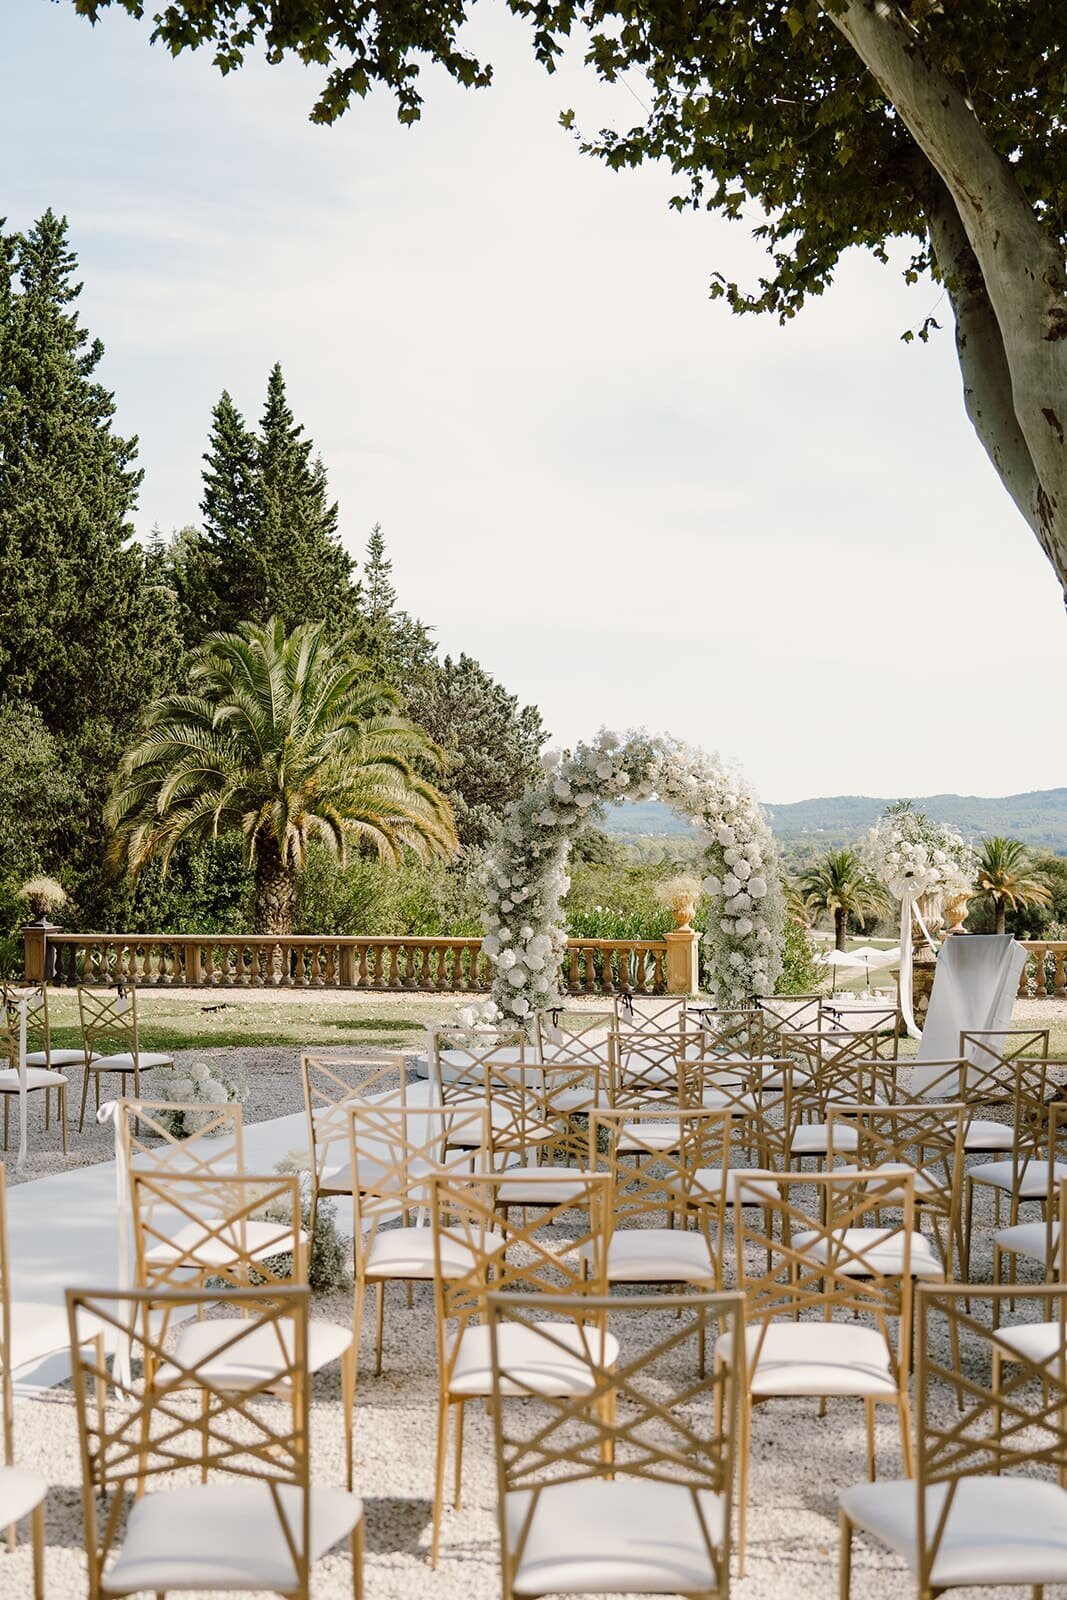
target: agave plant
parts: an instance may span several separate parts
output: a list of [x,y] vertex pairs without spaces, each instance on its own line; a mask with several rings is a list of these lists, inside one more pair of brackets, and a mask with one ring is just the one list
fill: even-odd
[[306,623],[287,634],[279,619],[263,625],[242,624],[236,634],[210,635],[192,661],[187,690],[155,701],[116,773],[106,817],[114,835],[112,850],[135,874],[153,858],[165,869],[177,845],[231,831],[243,836],[245,859],[255,872],[256,932],[286,934],[294,928],[299,877],[311,839],[321,840],[342,862],[354,841],[366,842],[385,860],[396,863],[405,847],[425,856],[450,856],[458,847],[448,801],[421,773],[440,767],[444,755],[421,730],[398,714],[399,699],[355,655],[350,638],[331,643],[324,623]]

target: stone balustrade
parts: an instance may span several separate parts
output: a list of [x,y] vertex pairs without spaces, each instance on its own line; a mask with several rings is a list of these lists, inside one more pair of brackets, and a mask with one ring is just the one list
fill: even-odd
[[[491,967],[478,937],[399,937],[222,935],[206,934],[162,935],[71,933],[40,923],[24,927],[24,976],[29,983],[45,981],[60,986],[111,984],[121,980],[153,988],[300,989],[485,993],[491,985]],[[684,992],[669,986],[667,941],[570,939],[561,974],[568,993],[602,995],[628,990],[638,993]]]

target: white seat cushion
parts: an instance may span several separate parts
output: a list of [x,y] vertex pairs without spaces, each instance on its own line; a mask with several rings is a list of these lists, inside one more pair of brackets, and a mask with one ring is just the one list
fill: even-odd
[[[156,1382],[161,1387],[178,1379],[179,1369],[196,1367],[196,1377],[227,1389],[250,1388],[269,1383],[292,1356],[290,1323],[254,1327],[243,1335],[240,1328],[249,1326],[242,1319],[218,1318],[188,1323],[180,1326],[174,1350],[174,1364],[162,1363],[157,1370]],[[314,1318],[308,1325],[307,1357],[309,1371],[316,1372],[340,1358],[352,1344],[352,1328]],[[220,1351],[215,1360],[211,1359],[212,1351]]]
[[0,1517],[5,1525],[16,1522],[40,1505],[48,1493],[48,1484],[35,1473],[17,1466],[0,1466]]
[[[390,1227],[378,1229],[369,1249],[365,1271],[370,1279],[386,1278],[432,1280],[435,1275],[433,1228],[428,1223],[423,1226]],[[441,1238],[442,1270],[446,1277],[461,1277],[473,1270],[477,1260],[472,1250],[461,1241],[446,1233]],[[480,1241],[487,1252],[496,1252],[505,1246],[507,1238],[499,1231],[484,1233]]]
[[1009,1325],[993,1332],[992,1339],[1011,1354],[1019,1355],[1036,1365],[1051,1364],[1058,1361],[1063,1342],[1060,1323],[1057,1321]]
[[981,1151],[998,1151],[1011,1150],[1013,1143],[1013,1129],[1006,1124],[990,1120],[976,1118],[965,1126],[964,1139],[964,1150],[968,1152]]
[[[912,1174],[914,1179],[913,1192],[917,1201],[926,1196],[943,1194],[946,1182],[928,1169],[919,1169],[906,1162],[883,1162],[867,1170],[881,1174],[888,1178],[898,1174]],[[891,1186],[878,1196],[881,1203],[887,1206],[903,1204],[904,1190],[894,1191]],[[834,1176],[857,1174],[862,1169],[850,1164],[834,1168]],[[879,1188],[878,1180],[868,1187]]]
[[[1009,1160],[981,1164],[968,1169],[967,1176],[975,1181],[993,1186],[1005,1192],[1016,1191],[1020,1198],[1042,1199],[1047,1195],[1049,1177],[1047,1160],[1033,1159],[1017,1165]],[[1057,1182],[1067,1176],[1067,1163],[1054,1162],[1054,1172]],[[1014,1187],[1017,1174],[1018,1186]]]
[[[83,1066],[85,1061],[85,1054],[83,1050],[75,1048],[53,1048],[49,1051],[38,1051],[28,1052],[26,1058],[27,1065],[49,1067],[56,1069],[72,1065]],[[90,1060],[96,1060],[95,1054],[90,1053]]]
[[[790,1150],[794,1155],[817,1154],[827,1154],[829,1139],[829,1123],[804,1123],[796,1128],[791,1140]],[[855,1151],[858,1147],[858,1134],[853,1127],[837,1122],[834,1131],[834,1152]]]
[[11,1340],[10,1367],[15,1370],[60,1351],[70,1351],[70,1331],[66,1306],[56,1303],[16,1300],[11,1302]]
[[[634,1592],[672,1594],[706,1592],[716,1587],[716,1576],[708,1553],[707,1538],[718,1548],[723,1539],[724,1505],[722,1498],[702,1489],[695,1498],[687,1486],[622,1475],[613,1481],[595,1478],[545,1486],[539,1494],[513,1582],[516,1595],[540,1596],[549,1594]],[[505,1503],[505,1526],[509,1548],[515,1550],[530,1509],[530,1490],[509,1493]]]
[[[715,1271],[707,1241],[701,1232],[680,1229],[634,1227],[614,1230],[608,1248],[607,1275],[610,1282],[684,1282],[710,1286],[715,1284]],[[582,1246],[583,1253],[591,1255],[591,1247]]]
[[[292,1559],[267,1483],[256,1482],[217,1482],[146,1494],[132,1506],[125,1537],[118,1558],[102,1578],[102,1591],[122,1595],[142,1591],[217,1589],[292,1592],[298,1587]],[[344,1490],[316,1487],[311,1496],[310,1560],[316,1560],[351,1532],[363,1517],[361,1500]],[[301,1493],[289,1485],[278,1491],[293,1536],[298,1538],[301,1521]]]
[[[272,1255],[285,1254],[292,1246],[292,1227],[283,1222],[251,1219],[238,1224],[230,1223],[223,1225],[216,1218],[185,1222],[170,1239],[158,1242],[145,1251],[146,1261],[156,1265],[188,1260],[190,1267],[210,1268],[231,1265],[244,1253],[253,1259],[264,1259]],[[212,1226],[220,1226],[219,1235],[211,1233]]]
[[[749,1388],[755,1396],[815,1396],[894,1397],[897,1393],[890,1352],[884,1338],[875,1330],[855,1323],[790,1321],[770,1323],[765,1330],[753,1325],[746,1329],[746,1353],[749,1366]],[[729,1359],[732,1335],[724,1334],[716,1343],[716,1352]]]
[[499,1206],[538,1205],[557,1205],[578,1198],[587,1186],[589,1174],[587,1169],[571,1166],[554,1166],[546,1165],[506,1166],[507,1181],[499,1185],[496,1192],[496,1202]]
[[[960,1480],[929,1580],[933,1589],[1009,1584],[1024,1585],[1067,1583],[1067,1493],[1056,1485],[1031,1478],[978,1476]],[[881,1480],[852,1487],[840,1495],[841,1506],[856,1524],[883,1541],[917,1571],[917,1490],[914,1482]],[[946,1488],[939,1484],[926,1489],[927,1527],[936,1527]]]
[[[1046,1261],[1046,1248],[1049,1237],[1044,1220],[1013,1225],[994,1233],[994,1242],[1002,1250],[1012,1254],[1019,1254],[1042,1263]],[[1058,1240],[1058,1225],[1053,1223],[1051,1237],[1051,1248],[1054,1253]]]
[[607,1098],[603,1091],[597,1091],[591,1086],[575,1086],[551,1094],[550,1103],[551,1109],[563,1113],[579,1113],[607,1105]]
[[[739,1167],[730,1170],[724,1199],[726,1204],[732,1206],[737,1204],[736,1188],[741,1185],[744,1196],[744,1206],[764,1204],[778,1199],[781,1191],[779,1183],[774,1174],[763,1169],[747,1169]],[[699,1168],[694,1174],[694,1187],[701,1193],[690,1195],[691,1200],[718,1201],[723,1171],[719,1168]]]
[[616,1149],[625,1153],[638,1153],[645,1150],[675,1151],[679,1146],[679,1128],[685,1125],[676,1118],[671,1122],[659,1122],[651,1118],[637,1122],[624,1124],[619,1132]]
[[[595,1386],[596,1375],[589,1365],[590,1357],[601,1367],[614,1367],[619,1351],[618,1340],[608,1332],[601,1336],[594,1328],[563,1322],[546,1324],[550,1332],[543,1335],[536,1325],[515,1322],[498,1324],[498,1346],[503,1392],[516,1394],[577,1395],[587,1393]],[[471,1325],[463,1330],[449,1386],[450,1394],[477,1397],[492,1394],[490,1330],[486,1325]]]
[[[26,1086],[28,1091],[56,1088],[64,1085],[69,1081],[60,1072],[37,1066],[28,1066],[26,1072]],[[20,1089],[18,1069],[0,1069],[0,1093],[17,1094]]]
[[[126,1072],[134,1072],[135,1060],[132,1053],[118,1053],[110,1055],[95,1056],[90,1063],[92,1070]],[[142,1050],[138,1054],[136,1065],[142,1071],[154,1068],[173,1065],[173,1057],[167,1054]]]
[[[855,1253],[854,1258],[837,1257],[834,1270],[844,1276],[864,1276],[865,1266],[875,1273],[890,1277],[901,1274],[903,1264],[902,1233],[898,1230],[870,1227],[843,1229],[837,1237],[842,1238],[846,1248]],[[933,1245],[922,1233],[912,1232],[910,1244],[910,1276],[935,1282],[945,1280],[945,1270]],[[815,1260],[825,1260],[827,1253],[824,1237],[813,1232],[800,1232],[793,1238],[794,1247],[803,1252],[810,1251]]]

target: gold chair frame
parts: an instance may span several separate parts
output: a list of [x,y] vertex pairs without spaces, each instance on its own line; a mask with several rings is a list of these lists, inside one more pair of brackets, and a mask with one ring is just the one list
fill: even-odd
[[339,1173],[327,1173],[331,1149],[341,1149],[347,1157],[349,1146],[348,1103],[356,1098],[386,1100],[405,1105],[407,1090],[407,1066],[403,1053],[367,1050],[338,1056],[307,1052],[301,1055],[301,1072],[311,1168],[311,1205],[309,1227],[310,1237],[314,1237],[320,1197],[351,1198],[351,1171],[343,1168]]
[[[173,1065],[173,1060],[167,1052],[144,1052],[140,1045],[137,986],[125,979],[115,986],[115,991],[102,994],[86,985],[78,986],[77,996],[84,1054],[83,1080],[78,1129],[83,1130],[90,1074],[94,1083],[97,1112],[100,1106],[100,1071],[116,1072],[121,1080],[121,1096],[125,1096],[126,1078],[133,1075],[134,1099],[140,1099],[141,1071],[157,1070],[162,1064]],[[114,1054],[129,1054],[133,1060],[130,1067],[100,1066],[99,1062]],[[143,1053],[163,1055],[167,1060],[142,1069],[139,1061]],[[119,1041],[122,1049],[97,1051],[95,1046],[106,1040]]]

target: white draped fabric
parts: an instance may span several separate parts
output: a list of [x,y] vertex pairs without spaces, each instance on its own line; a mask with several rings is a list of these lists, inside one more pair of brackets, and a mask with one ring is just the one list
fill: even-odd
[[[938,954],[933,988],[916,1062],[953,1060],[959,1056],[961,1032],[999,1031],[1009,1027],[1015,996],[1028,952],[1009,935],[956,935],[945,940]],[[910,951],[906,959],[902,944],[901,986],[903,999],[905,971],[910,975]],[[913,1087],[921,1093],[925,1085],[921,1065],[913,1073]],[[932,1068],[924,1075],[927,1082],[941,1076],[940,1069]]]

